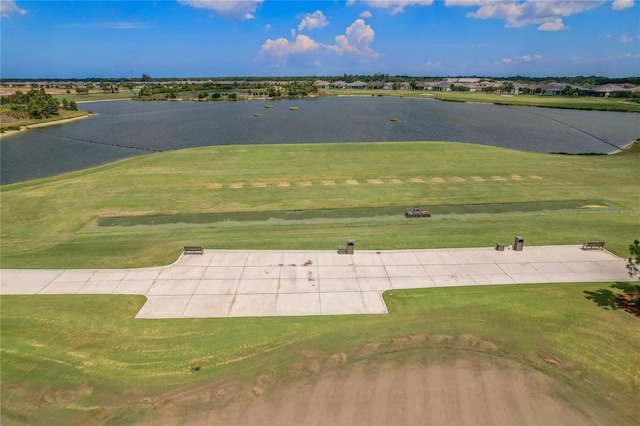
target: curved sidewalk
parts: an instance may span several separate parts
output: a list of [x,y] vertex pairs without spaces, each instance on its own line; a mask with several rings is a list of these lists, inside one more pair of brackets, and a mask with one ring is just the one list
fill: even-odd
[[366,251],[356,250],[355,255],[340,255],[333,251],[284,251],[206,250],[203,255],[183,255],[171,266],[135,269],[18,270],[4,269],[0,271],[0,294],[138,294],[147,296],[147,301],[135,318],[184,318],[358,314],[379,314],[388,312],[381,296],[385,290],[396,289],[526,283],[628,281],[626,261],[604,250],[582,250],[580,246],[525,246],[523,251],[497,251],[491,248]]

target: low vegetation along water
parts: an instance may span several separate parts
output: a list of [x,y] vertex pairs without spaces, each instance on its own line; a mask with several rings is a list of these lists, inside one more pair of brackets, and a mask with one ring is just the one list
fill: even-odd
[[87,168],[125,158],[161,151],[213,145],[389,141],[446,141],[475,143],[538,152],[595,153],[612,153],[640,137],[637,115],[630,113],[568,110],[445,102],[423,99],[406,99],[365,96],[273,101],[211,102],[148,102],[124,101],[85,103],[79,108],[93,111],[97,115],[76,122],[31,130],[2,138],[1,183],[8,184]]

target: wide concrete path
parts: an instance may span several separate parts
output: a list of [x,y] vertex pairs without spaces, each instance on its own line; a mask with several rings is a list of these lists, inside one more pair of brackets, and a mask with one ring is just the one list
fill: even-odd
[[183,318],[357,314],[379,314],[388,312],[381,296],[385,290],[419,288],[499,284],[621,281],[629,280],[624,260],[604,250],[582,250],[580,246],[525,246],[523,251],[497,251],[491,248],[366,251],[356,250],[355,255],[340,255],[333,251],[283,251],[205,250],[204,255],[182,255],[174,265],[153,268],[106,270],[1,270],[0,294],[138,294],[147,296],[147,302],[137,314],[136,318]]

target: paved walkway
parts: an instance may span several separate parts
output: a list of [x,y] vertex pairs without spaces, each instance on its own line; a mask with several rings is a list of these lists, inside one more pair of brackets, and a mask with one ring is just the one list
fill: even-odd
[[105,270],[1,270],[0,294],[138,294],[147,296],[147,302],[137,314],[136,318],[179,318],[364,314],[379,314],[388,312],[381,296],[384,291],[394,289],[525,283],[627,281],[626,261],[603,250],[584,251],[578,246],[525,246],[523,251],[497,251],[491,248],[367,251],[356,250],[355,255],[340,255],[333,251],[277,251],[205,250],[204,255],[182,255],[174,265],[153,268]]

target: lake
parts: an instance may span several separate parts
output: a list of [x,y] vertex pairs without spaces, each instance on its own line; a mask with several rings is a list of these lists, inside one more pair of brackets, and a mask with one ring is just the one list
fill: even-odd
[[630,113],[586,111],[449,102],[430,100],[363,96],[271,101],[206,102],[156,102],[122,101],[81,103],[80,109],[92,111],[97,115],[79,121],[30,130],[1,138],[0,179],[3,185],[92,167],[121,159],[163,151],[210,145],[393,141],[445,141],[474,143],[536,152],[599,153],[612,153],[636,140],[640,135],[639,115]]

